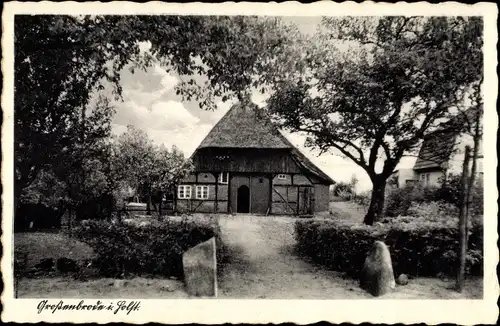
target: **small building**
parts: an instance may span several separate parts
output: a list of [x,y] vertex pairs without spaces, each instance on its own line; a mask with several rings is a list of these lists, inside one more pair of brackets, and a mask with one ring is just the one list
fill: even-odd
[[248,101],[235,104],[212,129],[194,152],[191,158],[194,166],[194,172],[177,186],[176,211],[181,212],[236,213],[307,215],[328,210],[329,196],[329,186],[335,182],[317,167],[286,139],[268,117],[253,103]]
[[[393,185],[397,187],[402,187],[408,184],[419,182],[425,185],[434,186],[438,186],[448,175],[453,174],[457,175],[461,174],[464,160],[465,147],[468,145],[472,147],[473,143],[472,136],[455,131],[443,130],[439,130],[428,135],[424,140],[413,168],[409,169],[399,169],[394,172],[391,179]],[[482,162],[482,151],[480,146],[477,168],[477,173],[481,178],[483,173]]]

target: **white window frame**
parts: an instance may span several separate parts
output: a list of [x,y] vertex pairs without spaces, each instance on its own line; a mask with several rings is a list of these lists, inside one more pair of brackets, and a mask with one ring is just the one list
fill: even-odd
[[[221,172],[218,177],[218,180],[219,184],[228,184],[229,180],[229,172]],[[225,181],[224,180],[224,174],[227,177]]]
[[[197,199],[205,200],[209,198],[209,187],[205,185],[197,185],[196,188],[196,192],[195,194]],[[206,193],[205,191],[206,189]]]
[[277,180],[287,180],[287,175],[285,174],[278,174],[277,178],[279,179]]
[[192,191],[192,187],[189,185],[179,185],[178,187],[178,191],[177,195],[178,199],[191,199]]

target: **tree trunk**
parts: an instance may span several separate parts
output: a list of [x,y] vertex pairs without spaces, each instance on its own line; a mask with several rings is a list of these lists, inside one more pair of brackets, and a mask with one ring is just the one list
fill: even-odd
[[163,191],[160,191],[159,196],[160,200],[159,207],[158,211],[159,219],[161,219],[162,213],[163,197]]
[[467,217],[470,210],[470,205],[472,200],[471,195],[471,191],[475,185],[477,169],[477,161],[479,153],[479,149],[481,137],[480,124],[481,112],[478,110],[476,114],[474,123],[475,125],[473,133],[473,141],[472,160],[472,164],[469,179],[467,196],[466,203]]
[[151,215],[151,186],[148,185],[147,192],[147,215]]
[[368,225],[372,225],[379,220],[380,220],[383,215],[384,206],[385,198],[385,190],[387,182],[387,178],[379,177],[372,180],[373,186],[371,197],[370,205],[367,214],[365,215],[363,223]]
[[458,292],[462,292],[464,284],[465,276],[466,259],[467,249],[467,231],[467,212],[468,184],[469,178],[468,174],[470,155],[470,148],[471,147],[467,146],[465,152],[465,157],[463,167],[461,182],[460,200],[459,221],[459,266],[457,276],[457,281],[456,286]]

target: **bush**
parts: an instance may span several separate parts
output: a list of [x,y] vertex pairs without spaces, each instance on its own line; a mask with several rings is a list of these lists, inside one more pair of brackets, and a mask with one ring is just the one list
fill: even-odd
[[[456,220],[443,223],[416,220],[414,217],[400,217],[391,223],[379,224],[371,226],[328,220],[300,220],[295,223],[295,235],[299,252],[304,255],[309,257],[315,262],[337,271],[341,271],[352,277],[358,277],[368,252],[375,240],[384,241],[390,249],[393,266],[396,276],[402,273],[417,276],[437,276],[441,274],[455,275],[457,269],[458,231]],[[478,223],[473,225],[470,230],[467,273],[477,275],[482,273],[482,238],[482,225]]]
[[391,217],[408,214],[408,210],[413,202],[417,202],[417,203],[434,201],[438,200],[436,196],[437,187],[425,186],[418,183],[408,185],[402,188],[393,189],[389,191],[386,200],[385,211],[385,215]]
[[437,222],[445,220],[450,218],[450,216],[457,217],[459,213],[456,206],[446,202],[442,201],[431,201],[429,202],[415,202],[411,204],[407,211],[408,215],[424,221]]
[[[440,202],[449,204],[452,207],[458,208],[460,204],[459,198],[460,196],[460,187],[461,177],[458,175],[449,175],[446,182],[442,181],[442,186],[425,186],[419,183],[408,185],[402,188],[398,188],[388,191],[385,208],[385,215],[391,217],[402,215],[409,215],[408,211],[413,204],[418,203]],[[470,215],[483,215],[483,197],[484,191],[482,181],[480,178],[471,189],[471,196]]]
[[353,199],[354,202],[366,209],[368,209],[371,199],[371,191],[365,191],[356,195]]
[[345,200],[351,200],[354,196],[355,198],[355,190],[353,185],[348,183],[342,182],[338,182],[333,186],[331,194],[335,197],[338,197]]
[[[148,223],[116,223],[105,221],[90,220],[84,221],[74,234],[83,241],[90,245],[97,254],[96,264],[102,276],[111,277],[121,277],[132,274],[136,275],[153,274],[183,278],[182,255],[186,250],[219,234],[218,224],[201,223],[184,219],[180,221],[159,221],[151,219]],[[224,249],[220,245],[218,249]]]
[[[449,175],[447,179],[440,188],[436,190],[436,199],[447,202],[454,205],[458,207],[460,203],[459,199],[460,197],[460,192],[461,176],[452,174],[453,175]],[[470,212],[471,215],[483,215],[483,208],[484,190],[482,176],[478,175],[476,181],[474,185],[470,190],[471,199]]]

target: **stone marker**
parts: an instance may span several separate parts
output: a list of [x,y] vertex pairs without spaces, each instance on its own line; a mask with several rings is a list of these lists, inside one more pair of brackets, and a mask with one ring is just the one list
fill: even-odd
[[374,296],[379,296],[384,294],[395,288],[395,282],[390,254],[389,250],[385,243],[379,241],[375,241],[364,263],[360,279],[360,286]]
[[183,263],[184,277],[187,291],[190,295],[199,296],[205,296],[216,297],[217,295],[216,257],[215,238],[213,236],[212,238],[186,251],[183,255]]
[[402,285],[403,286],[408,284],[409,280],[408,276],[405,274],[400,274],[397,279],[396,281],[398,285]]

